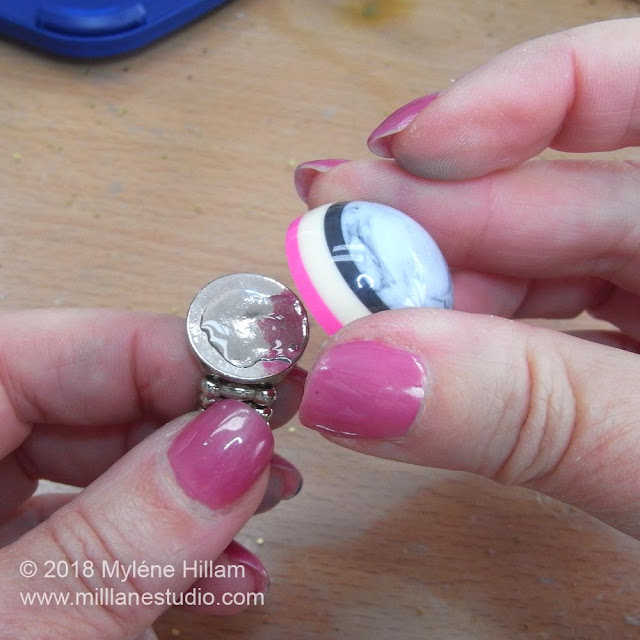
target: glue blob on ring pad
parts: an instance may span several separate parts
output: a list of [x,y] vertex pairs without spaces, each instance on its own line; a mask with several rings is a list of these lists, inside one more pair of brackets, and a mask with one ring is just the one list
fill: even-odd
[[412,307],[453,308],[453,294],[451,276],[443,255],[430,235],[412,218],[390,206],[362,201],[351,201],[323,205],[310,211],[292,223],[287,233],[286,252],[292,276],[298,290],[309,311],[327,333],[332,334],[353,320],[379,311]]

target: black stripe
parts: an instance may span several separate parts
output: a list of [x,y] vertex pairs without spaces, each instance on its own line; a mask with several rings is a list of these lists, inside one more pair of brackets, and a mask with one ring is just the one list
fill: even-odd
[[382,301],[374,290],[367,286],[364,279],[358,284],[358,279],[362,274],[357,265],[352,259],[346,259],[342,257],[351,255],[345,245],[345,240],[342,232],[341,219],[343,210],[350,202],[339,202],[331,205],[325,213],[324,222],[324,231],[328,249],[337,267],[346,283],[360,301],[373,313],[390,309],[387,305]]

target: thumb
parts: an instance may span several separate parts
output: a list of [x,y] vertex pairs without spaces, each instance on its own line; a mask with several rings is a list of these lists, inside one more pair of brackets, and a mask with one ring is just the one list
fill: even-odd
[[[203,412],[185,425],[185,418],[173,422],[146,439],[67,505],[0,553],[0,616],[9,636],[30,639],[62,638],[77,640],[91,637],[118,640],[139,636],[170,604],[182,604],[178,598],[196,582],[211,586],[210,575],[200,576],[197,570],[207,561],[220,556],[259,504],[265,490],[274,439],[266,422],[252,409],[236,401],[222,401]],[[248,591],[259,591],[261,567],[248,559],[248,577],[233,584]]]
[[375,314],[352,323],[330,341],[309,374],[300,412],[301,423],[324,432],[330,439],[350,449],[380,457],[427,466],[478,473],[504,483],[526,485],[584,509],[632,535],[640,536],[640,475],[636,467],[640,451],[640,431],[637,427],[640,404],[637,393],[640,383],[640,357],[631,353],[505,319],[452,311],[409,309]]

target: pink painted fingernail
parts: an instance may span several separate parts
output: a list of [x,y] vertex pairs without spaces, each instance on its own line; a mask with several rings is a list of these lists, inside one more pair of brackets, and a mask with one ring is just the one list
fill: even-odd
[[336,166],[348,161],[344,159],[322,159],[305,162],[301,164],[295,169],[294,176],[294,185],[299,196],[306,205],[311,187],[314,181],[320,173],[325,173]]
[[372,341],[358,341],[339,344],[324,353],[310,372],[300,411],[300,421],[308,427],[337,436],[376,439],[399,439],[405,435],[420,412],[424,398],[425,372],[420,360],[410,352]]
[[243,495],[254,483],[270,463],[274,444],[273,435],[265,420],[252,408],[236,400],[225,400],[210,406],[182,429],[169,448],[168,457],[179,485],[188,496],[215,510],[230,504]]
[[268,485],[262,500],[256,511],[256,514],[262,513],[271,509],[277,505],[281,500],[288,500],[296,496],[302,488],[303,480],[301,473],[294,465],[280,455],[274,453],[270,465],[270,475]]
[[390,115],[372,132],[367,141],[368,146],[370,151],[376,155],[385,158],[393,158],[391,146],[392,136],[398,133],[408,127],[418,114],[428,105],[438,97],[439,93],[432,93],[412,101],[398,109]]
[[280,477],[281,481],[281,499],[286,500],[290,499],[296,496],[302,488],[303,480],[301,473],[293,464],[283,457],[274,453],[271,462],[271,473]]
[[287,377],[290,378],[303,385],[305,384],[307,376],[307,372],[300,367],[296,366],[287,373]]
[[254,574],[256,591],[266,594],[268,592],[270,584],[270,579],[267,571],[258,557],[242,545],[233,540],[226,548],[223,553],[227,558],[231,564],[239,564],[245,566]]

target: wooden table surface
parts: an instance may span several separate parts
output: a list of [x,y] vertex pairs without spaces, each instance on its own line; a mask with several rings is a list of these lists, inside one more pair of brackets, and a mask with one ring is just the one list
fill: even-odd
[[[386,113],[414,97],[433,91],[501,50],[532,37],[582,23],[640,14],[638,2],[618,0],[433,0],[428,1],[292,0],[238,0],[140,53],[105,62],[72,62],[54,59],[0,40],[0,307],[101,306],[184,314],[193,294],[212,278],[225,272],[254,271],[291,283],[282,248],[287,224],[304,210],[292,187],[293,166],[304,160],[327,157],[365,157],[365,138]],[[640,545],[571,508],[524,490],[502,487],[468,475],[420,469],[357,456],[294,424],[277,432],[277,448],[304,471],[305,489],[296,499],[250,521],[238,539],[260,555],[274,579],[266,606],[218,620],[171,610],[155,625],[160,638],[351,639],[640,639]],[[310,362],[324,336],[315,325],[306,363]]]

